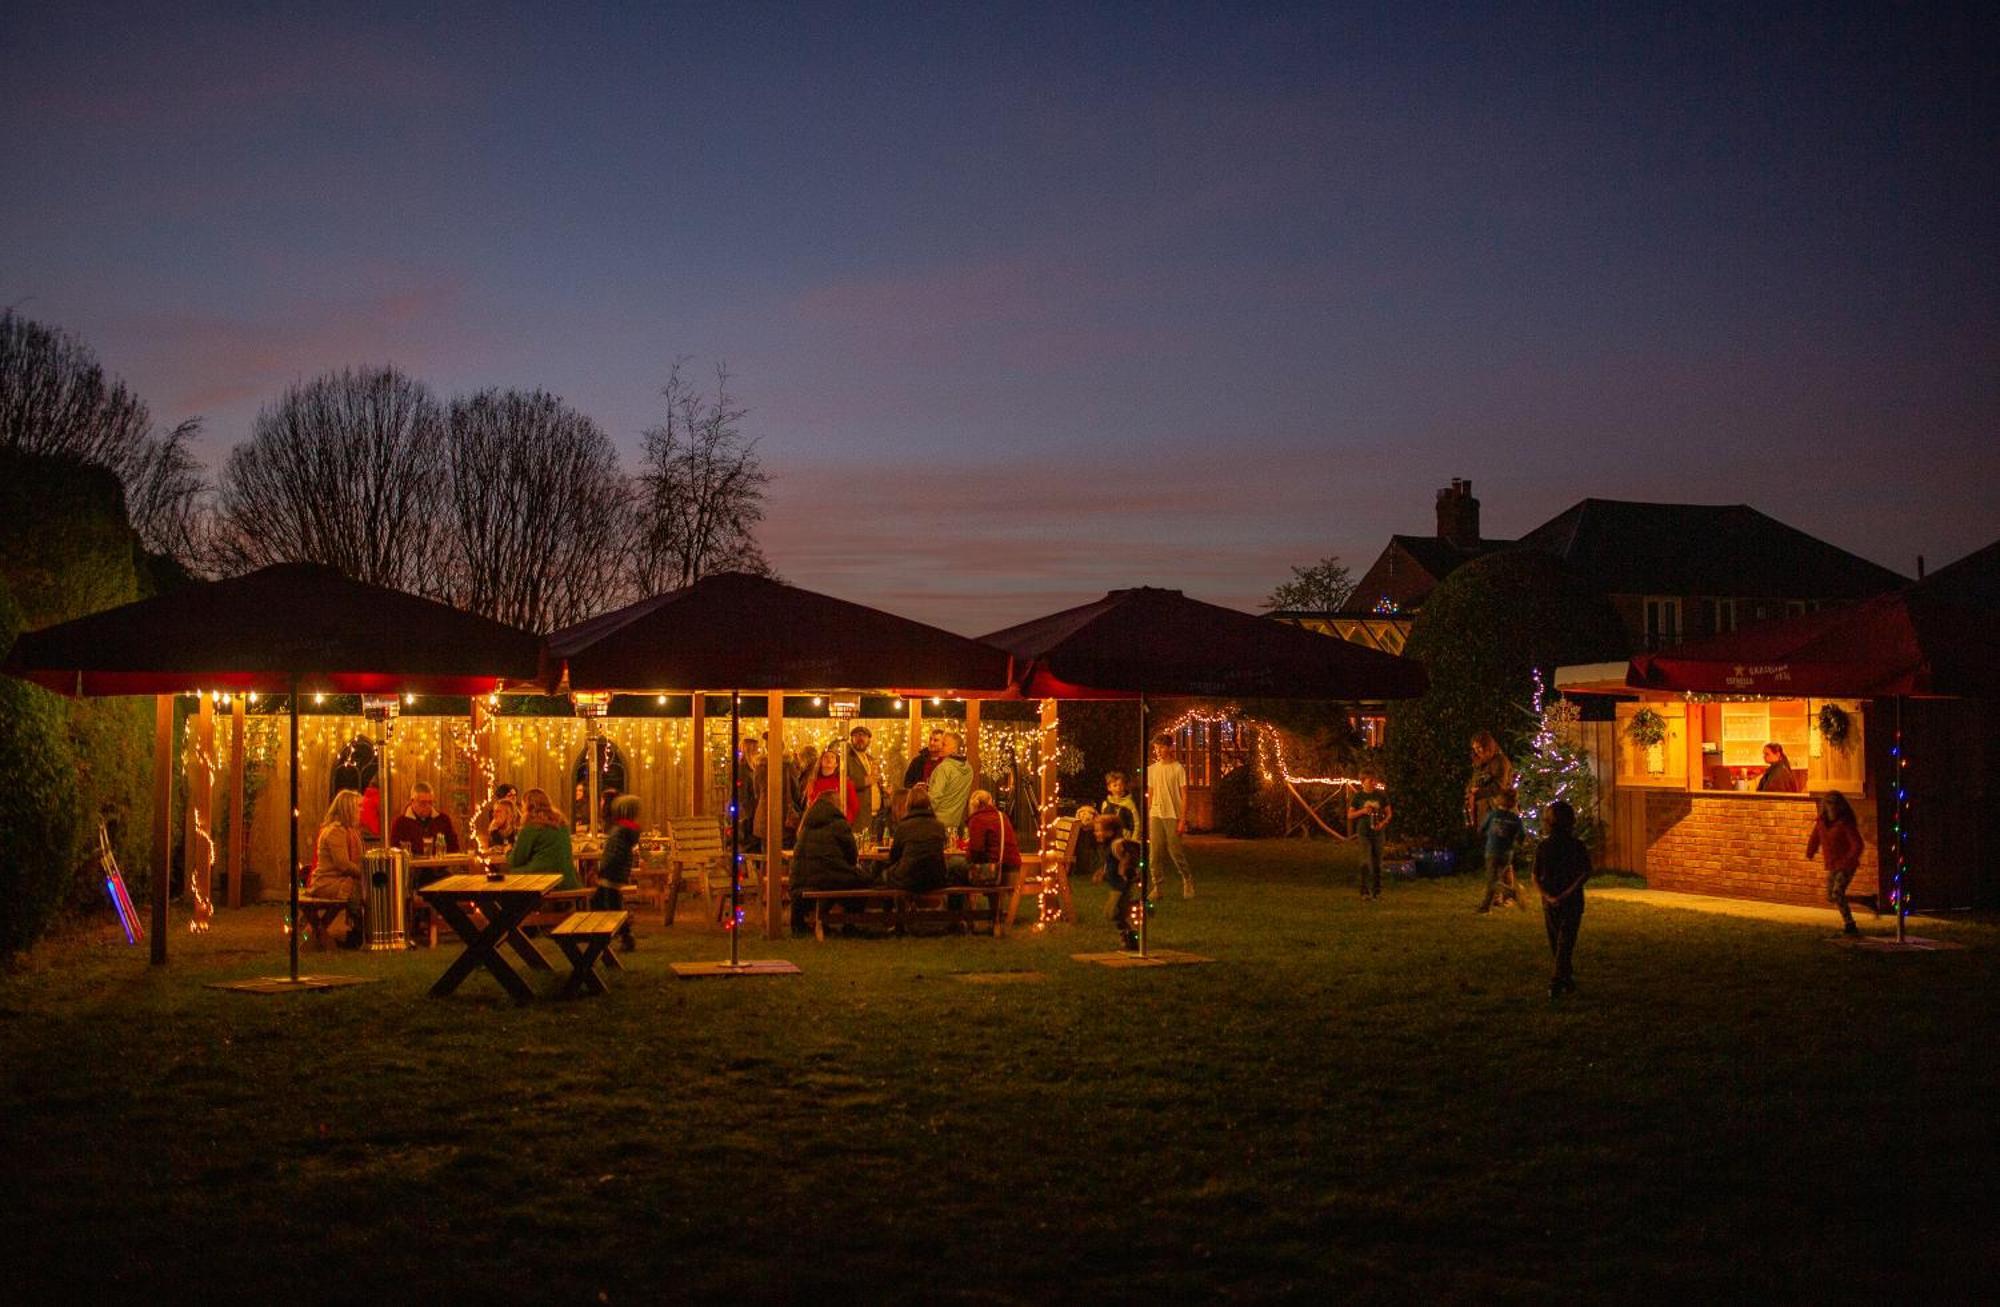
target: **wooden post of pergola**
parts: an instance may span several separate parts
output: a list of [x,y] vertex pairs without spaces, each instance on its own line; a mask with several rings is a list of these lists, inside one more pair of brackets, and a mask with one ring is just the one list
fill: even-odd
[[907,700],[908,716],[909,747],[907,757],[913,760],[921,754],[925,746],[923,716],[923,701],[921,696],[912,696]]
[[[468,752],[468,822],[492,799],[485,765],[486,751],[483,733],[491,715],[484,699],[476,694],[470,697],[470,733]],[[473,836],[469,828],[465,833],[469,844]]]
[[691,816],[700,817],[706,813],[706,767],[705,694],[697,689],[691,696],[691,740],[687,756],[690,760],[687,811]]
[[231,729],[231,759],[227,787],[229,838],[224,864],[229,884],[227,903],[231,909],[240,908],[243,902],[243,881],[248,837],[245,782],[246,716],[245,695],[239,694],[232,698]]
[[965,745],[966,759],[976,787],[979,783],[980,771],[980,754],[979,739],[981,719],[981,700],[968,698],[965,703]]
[[1049,819],[1054,816],[1053,807],[1059,775],[1058,762],[1058,701],[1044,698],[1041,702],[1041,732],[1039,737],[1039,807],[1037,815],[1038,843]]
[[173,745],[174,695],[156,695],[154,763],[153,861],[150,899],[151,917],[150,963],[163,966],[167,962],[166,929],[171,870],[171,842],[173,787]]
[[783,846],[786,810],[785,789],[784,694],[775,690],[767,695],[767,724],[765,748],[767,774],[763,791],[766,817],[764,832],[764,891],[765,933],[767,938],[778,939],[782,916],[779,903],[784,869]]

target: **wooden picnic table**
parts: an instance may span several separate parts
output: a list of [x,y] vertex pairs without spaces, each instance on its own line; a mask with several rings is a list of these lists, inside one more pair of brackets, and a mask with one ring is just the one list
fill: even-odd
[[481,874],[450,876],[423,887],[417,894],[465,942],[466,948],[431,989],[432,996],[450,995],[476,967],[484,965],[517,1001],[530,1002],[534,993],[525,979],[500,951],[505,943],[529,969],[551,971],[553,967],[521,930],[522,923],[540,906],[544,895],[561,884],[561,877],[551,874],[511,875],[495,878]]

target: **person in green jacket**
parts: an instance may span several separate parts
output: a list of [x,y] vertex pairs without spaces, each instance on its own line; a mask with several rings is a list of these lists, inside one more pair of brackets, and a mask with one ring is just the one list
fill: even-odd
[[554,810],[549,796],[545,790],[533,787],[523,795],[526,808],[522,826],[510,854],[509,867],[513,872],[525,874],[556,874],[562,878],[558,889],[579,889],[583,886],[574,864],[570,831],[564,818]]

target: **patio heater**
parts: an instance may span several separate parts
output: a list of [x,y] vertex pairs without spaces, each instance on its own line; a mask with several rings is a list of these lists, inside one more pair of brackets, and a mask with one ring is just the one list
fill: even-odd
[[382,840],[379,847],[365,851],[363,858],[366,893],[366,947],[372,951],[400,950],[407,947],[408,867],[405,853],[393,845],[392,836],[396,811],[393,799],[393,750],[394,728],[402,702],[396,695],[363,695],[363,720],[381,727],[377,748],[377,779]]
[[600,787],[602,773],[603,719],[607,716],[612,695],[603,691],[573,691],[571,696],[575,714],[584,721],[586,731],[588,816],[586,830],[593,838],[598,832]]

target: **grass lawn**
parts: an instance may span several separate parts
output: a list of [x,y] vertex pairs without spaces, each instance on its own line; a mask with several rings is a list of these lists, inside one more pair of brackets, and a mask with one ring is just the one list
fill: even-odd
[[[1579,996],[1551,1005],[1539,915],[1474,916],[1471,880],[1395,884],[1373,905],[1354,894],[1351,864],[1322,843],[1197,844],[1198,899],[1162,898],[1154,942],[1215,956],[1214,965],[1119,972],[1070,962],[1070,953],[1113,947],[1095,886],[1079,886],[1085,923],[1011,938],[757,942],[747,954],[791,957],[801,977],[677,982],[668,961],[721,956],[720,934],[694,923],[650,932],[607,998],[515,1008],[483,974],[445,1001],[425,997],[441,956],[324,954],[313,965],[379,976],[382,983],[305,996],[253,997],[204,989],[204,982],[282,969],[280,918],[269,908],[234,914],[156,972],[138,951],[86,937],[48,945],[0,985],[0,1252],[13,1301],[607,1301],[758,1299],[979,1302],[1535,1298],[1966,1296],[2000,1272],[1993,1158],[2000,1155],[2000,929],[1923,923],[1967,951],[1883,957],[1831,946],[1825,929],[1593,902],[1578,953]],[[1011,983],[968,983],[963,972],[1038,970]]]

